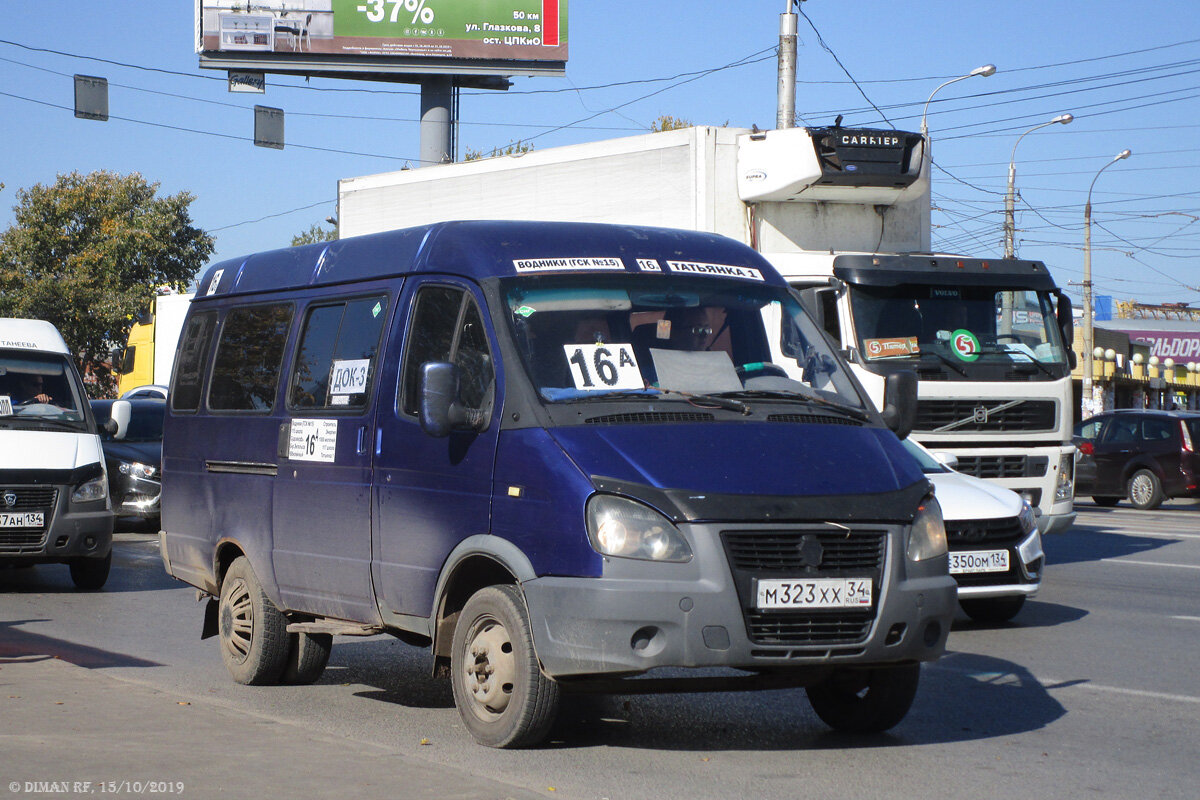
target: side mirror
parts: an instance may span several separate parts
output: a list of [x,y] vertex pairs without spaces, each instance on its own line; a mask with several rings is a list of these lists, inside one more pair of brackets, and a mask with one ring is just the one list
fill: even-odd
[[1067,352],[1069,365],[1072,370],[1077,367],[1077,357],[1073,347],[1074,338],[1072,305],[1069,298],[1065,295],[1060,293],[1057,297],[1056,312],[1056,319],[1062,333],[1064,347]]
[[952,453],[944,451],[938,451],[932,453],[935,459],[944,466],[950,469],[958,469],[959,461],[956,455]]
[[464,407],[459,401],[460,370],[456,365],[446,362],[426,362],[420,366],[419,389],[420,402],[419,419],[423,432],[436,438],[444,438],[455,430],[481,430],[486,420],[483,411]]
[[114,440],[123,440],[128,432],[131,415],[131,403],[127,400],[115,400],[112,405],[110,411],[110,418],[104,425],[105,430],[112,434]]
[[884,388],[884,405],[881,413],[884,423],[901,439],[907,438],[915,423],[917,410],[917,374],[910,370],[900,370],[887,375]]

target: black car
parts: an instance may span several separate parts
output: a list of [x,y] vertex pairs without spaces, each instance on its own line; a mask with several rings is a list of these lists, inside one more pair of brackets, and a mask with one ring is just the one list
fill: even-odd
[[1114,506],[1124,497],[1137,509],[1154,509],[1166,498],[1200,497],[1200,457],[1195,448],[1200,444],[1200,413],[1137,409],[1106,412],[1090,418],[1076,426],[1074,441],[1080,454],[1076,469],[1076,495],[1089,495],[1100,506]]
[[[162,399],[132,399],[123,401],[103,400],[90,401],[101,435],[114,513],[119,517],[138,517],[157,524],[160,512],[162,440],[166,401]],[[112,421],[112,407],[115,402],[127,403],[130,407],[130,417],[124,431],[119,431]]]

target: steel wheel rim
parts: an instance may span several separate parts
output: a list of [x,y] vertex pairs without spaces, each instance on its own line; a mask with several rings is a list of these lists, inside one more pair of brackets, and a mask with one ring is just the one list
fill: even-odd
[[470,707],[475,715],[484,720],[491,720],[503,714],[511,701],[517,671],[511,638],[505,626],[495,618],[488,616],[477,620],[473,625],[463,655],[463,670],[460,678],[467,695],[473,700]]
[[1148,476],[1144,475],[1138,475],[1133,478],[1130,491],[1132,501],[1136,504],[1143,505],[1149,502],[1152,492],[1152,483]]
[[220,622],[221,638],[227,653],[238,663],[244,663],[248,657],[253,640],[253,627],[254,623],[253,604],[248,586],[243,579],[237,577],[224,593],[224,600],[220,612]]

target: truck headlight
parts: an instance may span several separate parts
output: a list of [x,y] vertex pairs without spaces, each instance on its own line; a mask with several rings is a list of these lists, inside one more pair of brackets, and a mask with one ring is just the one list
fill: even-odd
[[612,495],[597,494],[588,501],[586,512],[587,532],[593,548],[599,553],[609,556],[657,561],[685,562],[691,560],[692,554],[689,546],[678,528],[660,513],[636,501]]
[[118,471],[123,474],[135,477],[141,479],[154,479],[159,471],[156,467],[138,462],[132,462],[120,461],[118,464]]
[[940,506],[932,496],[928,496],[920,505],[916,516],[911,526],[907,549],[907,556],[909,560],[916,562],[928,560],[948,553],[947,536]]
[[1055,503],[1073,499],[1074,495],[1073,484],[1073,475],[1075,459],[1075,455],[1072,453],[1061,456],[1060,461],[1055,496]]
[[72,503],[84,503],[100,501],[106,499],[107,495],[107,481],[105,476],[102,475],[87,481],[80,485],[72,492],[71,499]]

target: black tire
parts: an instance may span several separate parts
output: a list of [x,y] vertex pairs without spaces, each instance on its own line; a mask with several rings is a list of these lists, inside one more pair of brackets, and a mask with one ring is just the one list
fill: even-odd
[[919,684],[920,663],[894,666],[838,669],[821,683],[807,687],[806,692],[811,706],[820,719],[836,731],[857,734],[880,733],[893,727],[903,719],[912,705]]
[[103,558],[80,557],[71,559],[69,563],[70,574],[73,582],[78,589],[86,591],[98,591],[105,585],[111,568],[112,555],[111,551]]
[[1130,477],[1127,487],[1127,495],[1130,502],[1134,507],[1140,510],[1151,510],[1158,507],[1164,499],[1161,483],[1156,474],[1148,469],[1140,469]]
[[1115,507],[1122,498],[1113,496],[1093,496],[1092,499],[1095,504],[1101,507]]
[[963,599],[958,602],[966,614],[974,620],[981,622],[992,623],[1006,622],[1012,619],[1022,608],[1025,602],[1025,596],[1020,595],[1008,597]]
[[286,665],[289,651],[285,617],[263,591],[247,559],[243,556],[236,559],[229,568],[222,583],[218,609],[218,626],[222,659],[235,681],[245,685],[270,685],[278,682]]
[[288,685],[308,685],[316,682],[324,672],[331,652],[333,638],[331,634],[319,634],[298,633],[287,635],[289,640],[287,661],[279,682]]
[[559,685],[541,672],[534,648],[527,612],[519,588],[510,584],[483,588],[468,600],[455,627],[451,655],[451,681],[456,706],[465,725],[478,743],[497,748],[515,748],[537,744],[546,737],[557,715],[560,698]]

